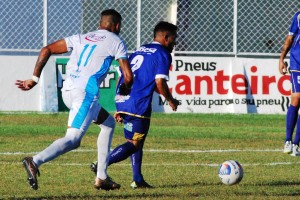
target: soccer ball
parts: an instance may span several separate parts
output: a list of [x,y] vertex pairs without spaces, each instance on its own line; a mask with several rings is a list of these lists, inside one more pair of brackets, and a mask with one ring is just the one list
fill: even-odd
[[242,180],[243,176],[243,169],[241,165],[236,161],[232,160],[227,160],[221,164],[218,171],[219,177],[221,182],[227,185],[231,185],[239,183]]

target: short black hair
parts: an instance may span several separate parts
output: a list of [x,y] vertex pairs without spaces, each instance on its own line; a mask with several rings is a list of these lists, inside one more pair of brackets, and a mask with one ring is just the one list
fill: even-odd
[[104,16],[112,16],[112,19],[114,23],[120,23],[122,21],[122,17],[121,17],[120,13],[113,9],[108,9],[101,12],[101,17]]
[[170,32],[172,34],[176,35],[177,27],[177,26],[171,23],[165,21],[161,21],[155,26],[154,31],[154,39],[155,37],[157,32]]

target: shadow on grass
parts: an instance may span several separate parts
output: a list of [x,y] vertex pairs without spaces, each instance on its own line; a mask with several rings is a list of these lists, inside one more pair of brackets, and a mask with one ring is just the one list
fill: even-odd
[[256,184],[248,184],[246,185],[259,186],[300,186],[300,181],[293,181],[283,180],[279,180],[277,181],[267,182]]
[[121,199],[137,199],[150,198],[154,198],[173,197],[179,197],[174,194],[160,194],[154,193],[156,194],[151,193],[147,194],[148,193],[134,194],[117,194],[111,193],[107,194],[99,193],[99,195],[80,195],[74,196],[70,195],[54,196],[48,196],[29,198],[17,198],[17,199],[36,200],[41,200],[48,199],[46,200],[61,199],[70,199],[74,200],[79,199]]
[[171,184],[159,186],[159,188],[171,188],[186,187],[202,186],[210,186],[217,185],[221,185],[221,183],[217,183],[216,181],[216,183],[200,182],[192,182],[190,183],[175,184]]
[[[185,184],[170,184],[162,185],[156,188],[150,189],[138,189],[136,190],[137,192],[133,194],[124,194],[117,193],[120,191],[99,191],[99,194],[83,195],[62,195],[50,196],[30,197],[26,197],[18,198],[16,199],[36,200],[40,200],[45,199],[49,200],[60,199],[70,199],[74,200],[79,199],[141,199],[145,198],[148,199],[171,198],[178,199],[179,195],[175,193],[171,193],[168,191],[157,191],[157,189],[161,189],[163,188],[168,189],[184,187],[206,186],[220,185],[218,183],[212,184],[213,183],[199,182],[191,182],[193,183]],[[197,194],[189,194],[189,197],[199,197],[199,195]]]

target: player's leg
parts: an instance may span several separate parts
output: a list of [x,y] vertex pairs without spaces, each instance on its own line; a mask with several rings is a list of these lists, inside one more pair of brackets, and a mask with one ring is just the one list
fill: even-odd
[[133,136],[139,134],[139,133],[134,131],[138,131],[139,125],[139,118],[127,115],[122,115],[124,126],[124,135],[127,141],[127,142],[124,143],[118,146],[111,152],[109,160],[109,165],[113,164],[114,163],[120,162],[126,159],[131,155],[138,150],[140,146],[140,142],[143,138],[144,135],[142,133],[142,137],[137,139]]
[[[128,141],[118,146],[111,152],[109,161],[109,165],[119,162],[126,159],[127,158],[138,150],[140,149],[141,150],[143,146],[145,138],[147,134],[149,129],[150,119],[142,119],[126,115],[123,115],[124,127],[124,133],[125,137]],[[141,174],[141,170],[142,152],[138,157],[135,167],[135,174]],[[92,163],[91,166],[92,171],[98,174],[98,163],[96,162],[97,163]]]
[[113,117],[103,108],[98,104],[98,109],[94,109],[98,111],[97,118],[96,118],[94,123],[98,125],[101,129],[97,141],[98,156],[96,176],[95,183],[95,188],[98,189],[110,190],[119,189],[120,185],[111,180],[109,176],[107,174],[107,169],[110,153],[110,148],[114,130],[115,126],[115,122]]
[[133,183],[132,181],[131,186],[133,189],[140,188],[153,188],[153,186],[149,185],[144,179],[142,174],[142,170],[143,152],[143,148],[149,128],[150,124],[150,120],[141,120],[144,121],[140,124],[143,124],[143,128],[145,132],[146,133],[144,138],[141,142],[139,150],[134,153],[130,156],[131,160],[133,176]]
[[133,189],[140,188],[153,188],[153,186],[149,185],[144,179],[143,177],[141,167],[142,169],[143,151],[143,147],[130,156],[131,160],[133,176],[133,180],[131,184],[131,186]]
[[23,164],[27,172],[28,176],[29,183],[33,189],[38,189],[37,180],[36,176],[39,172],[38,167],[42,164],[46,162],[50,161],[63,154],[80,146],[80,142],[88,127],[92,120],[88,115],[89,110],[94,101],[94,96],[87,94],[81,90],[75,90],[71,91],[67,91],[63,92],[63,98],[68,107],[72,101],[72,109],[70,110],[68,124],[69,128],[67,129],[65,137],[59,139],[53,142],[52,144],[36,155],[32,157],[27,157],[23,159]]
[[63,92],[63,96],[64,102],[71,102],[71,106],[66,103],[71,108],[69,113],[68,126],[65,137],[59,139],[55,141],[49,146],[41,152],[32,158],[38,167],[39,166],[44,163],[54,159],[59,156],[71,150],[78,148],[80,145],[81,140],[88,128],[92,121],[92,119],[89,115],[90,109],[96,100],[94,96],[89,94],[82,90],[73,90],[69,91]]
[[298,116],[298,112],[299,108],[298,103],[298,98],[296,98],[297,94],[296,89],[297,78],[297,74],[296,72],[292,72],[290,78],[291,84],[292,86],[291,103],[288,109],[286,117],[286,132],[285,143],[283,152],[286,153],[291,153],[292,151],[292,147],[293,133],[297,122]]
[[[286,140],[284,152],[287,153],[293,153],[290,155],[296,156],[300,155],[298,151],[298,149],[300,138],[300,121],[298,115],[299,108],[300,92],[300,85],[298,81],[300,77],[300,73],[298,72],[292,72],[291,75],[292,90],[291,99],[291,104],[288,110],[286,118]],[[292,138],[293,132],[297,123],[297,128],[294,140]],[[291,146],[291,141],[293,141],[292,144]]]

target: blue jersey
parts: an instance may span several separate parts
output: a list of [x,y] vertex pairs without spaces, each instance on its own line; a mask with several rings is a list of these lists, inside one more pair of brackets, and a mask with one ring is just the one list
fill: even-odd
[[143,118],[150,118],[152,110],[151,104],[152,100],[153,93],[155,89],[156,85],[155,79],[158,78],[169,79],[169,70],[171,65],[172,59],[171,55],[167,49],[157,42],[153,42],[153,43],[142,46],[132,54],[130,55],[129,60],[132,71],[134,75],[134,82],[132,86],[131,93],[126,96],[122,96],[118,94],[118,89],[121,84],[125,82],[122,73],[117,87],[116,102],[117,112],[135,116]]
[[290,51],[290,70],[295,70],[300,71],[300,12],[297,12],[294,16],[292,20],[292,23],[290,28],[289,35],[293,35],[294,37],[293,43],[291,48]]

